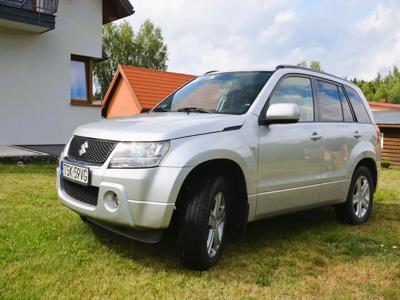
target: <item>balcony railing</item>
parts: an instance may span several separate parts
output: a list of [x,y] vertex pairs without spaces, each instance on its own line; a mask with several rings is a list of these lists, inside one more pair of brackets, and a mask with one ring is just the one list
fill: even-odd
[[46,14],[53,15],[57,12],[59,1],[60,0],[0,0],[0,4],[6,5],[14,7]]

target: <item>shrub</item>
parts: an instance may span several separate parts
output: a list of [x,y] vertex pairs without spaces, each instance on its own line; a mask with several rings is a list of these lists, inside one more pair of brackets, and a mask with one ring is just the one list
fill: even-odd
[[382,161],[381,163],[381,167],[384,168],[389,168],[391,165],[392,164],[388,161]]

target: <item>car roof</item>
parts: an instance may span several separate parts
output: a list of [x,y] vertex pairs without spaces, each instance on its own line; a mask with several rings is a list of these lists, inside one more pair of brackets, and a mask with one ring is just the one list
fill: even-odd
[[303,67],[292,65],[277,65],[275,70],[267,69],[244,69],[222,70],[214,70],[204,73],[204,75],[213,74],[223,73],[238,72],[275,72],[279,70],[289,70],[295,73],[305,74],[314,76],[319,77],[341,83],[351,87],[357,90],[357,88],[352,82],[338,76],[325,72]]

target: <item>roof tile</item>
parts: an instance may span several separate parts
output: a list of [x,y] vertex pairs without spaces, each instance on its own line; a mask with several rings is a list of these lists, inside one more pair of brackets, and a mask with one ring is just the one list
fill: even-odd
[[375,120],[376,123],[380,125],[380,124],[385,125],[400,125],[400,110],[396,111],[374,111],[373,113]]
[[396,110],[400,110],[400,104],[391,103],[375,102],[368,102],[371,109],[371,110],[375,111],[384,110],[391,111],[389,110],[395,111]]
[[154,70],[144,68],[129,66],[124,66],[120,65],[140,103],[144,109],[150,109],[177,89],[191,80],[196,76],[185,74]]

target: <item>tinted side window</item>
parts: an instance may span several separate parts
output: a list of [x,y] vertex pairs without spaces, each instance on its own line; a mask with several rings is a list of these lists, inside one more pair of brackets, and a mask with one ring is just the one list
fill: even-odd
[[269,104],[284,103],[294,103],[298,105],[300,110],[300,121],[314,121],[314,111],[312,90],[311,79],[303,77],[288,77],[283,79],[279,85],[274,91],[269,100]]
[[342,87],[339,87],[339,92],[342,103],[342,105],[344,120],[346,122],[354,122],[353,116],[347,100]]
[[343,122],[343,116],[342,111],[341,102],[337,85],[318,80],[317,79],[318,103],[319,120],[323,122],[325,121],[332,122]]
[[358,122],[361,123],[371,123],[371,121],[362,100],[356,92],[352,88],[346,87],[345,88],[356,116]]

